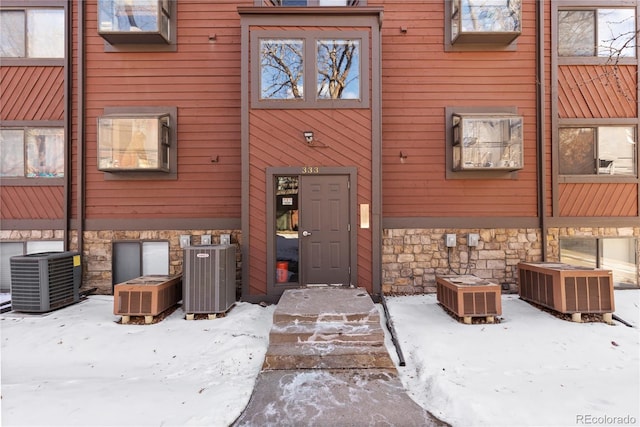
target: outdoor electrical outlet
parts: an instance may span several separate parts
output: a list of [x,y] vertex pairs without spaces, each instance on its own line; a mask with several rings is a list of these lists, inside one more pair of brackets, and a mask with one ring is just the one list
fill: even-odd
[[456,245],[456,234],[446,234],[446,246],[449,247],[455,247]]
[[212,236],[210,235],[202,235],[201,240],[201,244],[204,245],[211,245],[212,241]]
[[477,233],[469,233],[468,235],[467,244],[469,247],[473,247],[478,246],[479,242],[479,234]]
[[183,248],[187,247],[191,245],[191,236],[189,235],[180,235],[180,247]]

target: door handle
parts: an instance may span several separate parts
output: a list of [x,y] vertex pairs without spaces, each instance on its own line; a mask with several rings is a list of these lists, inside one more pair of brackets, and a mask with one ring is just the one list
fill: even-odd
[[303,236],[306,237],[313,235],[311,234],[313,233],[305,230],[302,233]]

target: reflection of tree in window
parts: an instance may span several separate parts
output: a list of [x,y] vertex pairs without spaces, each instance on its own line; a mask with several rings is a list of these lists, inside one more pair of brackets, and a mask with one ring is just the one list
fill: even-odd
[[618,175],[634,175],[636,170],[635,141],[635,126],[600,126],[596,127],[569,127],[559,129],[559,174],[574,175],[591,175],[595,174]]
[[558,11],[558,52],[559,56],[635,57],[635,13],[633,9],[626,8],[618,9],[566,10]]
[[351,40],[322,40],[317,43],[318,88],[316,96],[320,99],[357,99],[360,97],[359,90],[359,75],[358,71],[359,53],[359,42]]
[[302,40],[262,40],[260,44],[261,58],[261,99],[301,99],[303,96],[304,82],[303,73],[303,51],[304,47]]
[[559,130],[559,170],[560,174],[574,175],[593,174],[595,170],[595,128],[563,128]]
[[156,0],[116,0],[114,7],[118,23],[118,30],[141,31],[158,31],[157,18],[157,12],[158,4]]
[[520,23],[519,19],[521,4],[521,0],[462,0],[461,8],[462,14],[461,26],[463,32],[471,32],[520,31]]

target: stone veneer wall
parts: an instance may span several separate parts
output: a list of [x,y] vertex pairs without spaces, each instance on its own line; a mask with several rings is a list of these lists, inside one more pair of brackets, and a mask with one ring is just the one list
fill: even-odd
[[[88,231],[84,232],[83,249],[84,276],[83,287],[97,287],[97,294],[112,294],[112,248],[114,242],[123,241],[169,241],[169,274],[174,275],[182,272],[183,250],[180,246],[180,235],[191,235],[191,245],[201,245],[201,236],[210,234],[212,238],[212,244],[219,244],[221,234],[231,234],[231,244],[239,244],[240,234],[239,230],[158,230],[136,231],[119,231],[106,230],[102,231]],[[237,271],[241,270],[241,253],[238,249],[237,253]]]
[[41,230],[0,230],[0,241],[26,241],[47,240],[45,241],[54,240],[64,240],[64,230],[50,229],[43,229]]
[[[481,278],[493,279],[499,283],[517,283],[517,264],[522,261],[540,261],[542,257],[541,229],[495,229],[388,229],[383,232],[382,265],[382,289],[384,294],[408,294],[434,292],[436,275],[453,274],[473,274]],[[449,233],[456,233],[458,246],[448,249],[445,244],[445,236]],[[467,233],[478,233],[480,239],[477,247],[467,247]]]

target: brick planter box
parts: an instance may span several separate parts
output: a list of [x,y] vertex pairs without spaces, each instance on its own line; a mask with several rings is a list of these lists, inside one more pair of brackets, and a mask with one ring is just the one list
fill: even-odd
[[614,301],[612,272],[607,270],[576,266],[560,263],[540,262],[542,263],[518,263],[518,271],[519,293],[521,298],[551,309],[560,313],[571,314],[574,321],[579,321],[581,313],[606,313],[604,320],[611,323],[612,314],[615,310]]
[[445,275],[436,277],[437,293],[437,299],[442,305],[459,317],[463,317],[464,323],[471,324],[471,317],[485,317],[488,323],[494,323],[495,317],[502,314],[501,301],[501,287],[497,284],[481,278],[471,275]]
[[145,323],[151,323],[154,317],[178,303],[182,298],[182,275],[173,276],[155,275],[143,276],[115,285],[114,290],[114,314],[123,316],[122,323],[127,323],[129,320],[129,316],[145,316]]

